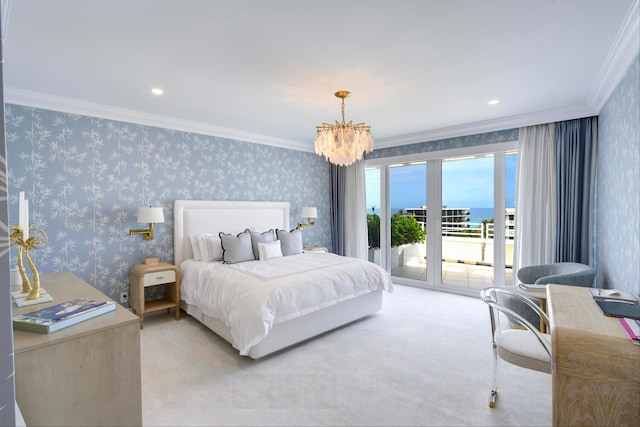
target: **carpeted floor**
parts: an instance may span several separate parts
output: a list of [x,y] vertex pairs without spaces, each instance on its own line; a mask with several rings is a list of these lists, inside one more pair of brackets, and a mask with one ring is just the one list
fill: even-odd
[[226,342],[184,313],[180,321],[163,313],[145,316],[145,328],[141,331],[143,414],[144,425],[269,426],[456,426],[471,425],[486,426],[551,425],[551,376],[518,368],[503,362],[500,366],[501,379],[496,409],[488,408],[491,374],[491,351],[488,309],[480,299],[396,285],[393,294],[384,293],[383,310],[370,317],[257,361],[241,356]]

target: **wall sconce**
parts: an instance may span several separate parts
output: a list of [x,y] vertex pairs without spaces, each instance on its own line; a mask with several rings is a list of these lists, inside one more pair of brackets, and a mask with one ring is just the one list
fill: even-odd
[[316,207],[302,207],[301,217],[305,218],[306,217],[308,221],[307,223],[301,223],[303,222],[298,223],[298,229],[302,230],[305,226],[314,226],[315,224],[316,223],[311,221],[311,218],[317,218],[317,211]]
[[138,209],[137,222],[140,223],[149,223],[149,229],[144,229],[130,230],[130,235],[142,234],[144,240],[153,240],[154,237],[153,228],[154,223],[164,223],[163,211],[162,207],[141,207]]

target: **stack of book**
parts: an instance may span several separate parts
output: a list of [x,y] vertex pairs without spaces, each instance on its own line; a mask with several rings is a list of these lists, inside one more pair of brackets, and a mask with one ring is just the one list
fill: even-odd
[[621,326],[634,344],[640,345],[640,303],[638,298],[630,292],[624,290],[610,289],[597,289],[595,288],[590,290],[593,298],[603,313],[608,316],[617,317]]
[[50,333],[62,329],[80,322],[114,310],[116,306],[115,302],[111,301],[103,301],[84,298],[80,298],[63,303],[13,317],[13,328],[19,330],[41,333]]

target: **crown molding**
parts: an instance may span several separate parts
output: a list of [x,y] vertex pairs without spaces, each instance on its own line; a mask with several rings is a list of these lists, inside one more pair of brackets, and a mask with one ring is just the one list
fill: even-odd
[[437,129],[391,137],[376,139],[375,144],[376,149],[445,139],[504,130],[560,121],[592,116],[598,114],[593,108],[586,106],[573,106],[562,108],[552,109],[531,113],[512,116]]
[[640,51],[640,0],[635,0],[631,6],[626,18],[624,22],[596,79],[587,103],[599,112],[605,103],[613,92],[632,62]]
[[[305,143],[201,123],[126,109],[112,107],[68,98],[60,97],[7,87],[5,91],[5,102],[15,104],[73,114],[97,117],[106,119],[140,124],[162,128],[261,144],[306,152],[314,152],[312,144]],[[375,149],[384,148],[489,132],[596,115],[597,111],[587,106],[575,106],[566,108],[541,111],[537,113],[517,115],[496,119],[383,138],[375,139]]]
[[8,87],[5,87],[4,97],[6,103],[10,103],[20,105],[57,111],[72,114],[97,117],[110,120],[121,121],[199,134],[284,148],[300,151],[313,152],[313,148],[302,142],[268,136],[249,132],[170,117],[92,103],[75,99],[61,97]]

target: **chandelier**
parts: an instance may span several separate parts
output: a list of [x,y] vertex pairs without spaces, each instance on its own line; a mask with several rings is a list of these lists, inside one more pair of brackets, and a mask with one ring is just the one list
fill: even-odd
[[352,94],[348,91],[340,91],[335,93],[335,96],[342,99],[342,123],[336,121],[335,125],[324,123],[320,126],[316,126],[317,130],[317,134],[314,143],[316,154],[325,156],[330,163],[340,166],[348,166],[358,160],[361,160],[365,154],[372,151],[374,138],[370,131],[371,126],[366,126],[365,123],[352,124],[352,120],[345,124],[344,112],[345,108],[344,99]]

